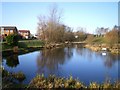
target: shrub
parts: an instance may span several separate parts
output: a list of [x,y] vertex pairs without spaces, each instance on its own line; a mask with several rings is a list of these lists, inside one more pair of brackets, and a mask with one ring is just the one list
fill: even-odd
[[3,80],[4,80],[8,79],[6,80],[11,82],[11,83],[15,81],[16,80],[20,82],[24,81],[26,78],[25,74],[21,72],[13,73],[12,73],[8,71],[3,68],[2,69],[2,76]]
[[83,84],[84,83],[82,83],[77,80],[72,78],[72,76],[69,77],[71,78],[67,78],[67,79],[54,76],[55,75],[51,75],[47,78],[44,77],[44,75],[40,76],[42,75],[38,75],[34,78],[33,79],[28,86],[28,88],[75,88],[80,89],[81,88],[85,88]]
[[6,39],[7,44],[11,46],[17,46],[18,44],[18,35],[16,34],[11,34],[7,36]]
[[13,73],[12,76],[20,82],[21,82],[26,78],[24,74],[21,72],[17,72],[19,73]]
[[107,33],[106,32],[105,38],[106,42],[111,45],[115,44],[119,44],[118,43],[120,40],[119,39],[120,37],[118,33],[120,32],[119,30],[114,29],[112,30]]
[[89,88],[100,88],[100,85],[95,82],[91,82],[89,86]]

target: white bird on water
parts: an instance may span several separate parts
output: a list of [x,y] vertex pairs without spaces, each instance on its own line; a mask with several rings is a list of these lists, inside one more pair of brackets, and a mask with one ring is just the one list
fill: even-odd
[[108,49],[106,48],[102,48],[103,51],[106,51]]
[[104,52],[101,54],[104,56],[107,54]]

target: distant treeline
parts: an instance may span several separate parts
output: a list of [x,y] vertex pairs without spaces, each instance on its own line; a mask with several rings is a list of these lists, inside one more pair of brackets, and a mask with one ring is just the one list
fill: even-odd
[[90,34],[85,32],[87,31],[83,28],[79,27],[78,26],[77,31],[73,31],[73,28],[72,28],[68,26],[67,26],[61,22],[62,17],[60,13],[57,8],[58,7],[54,7],[50,9],[50,13],[47,15],[40,15],[38,18],[39,22],[38,20],[38,27],[37,32],[38,38],[42,40],[46,43],[48,44],[51,43],[59,43],[69,41],[67,42],[80,41],[86,41],[88,43],[96,43],[94,42],[100,43],[98,42],[102,43],[106,43],[111,44],[120,43],[120,26],[116,26],[116,24],[111,31],[109,28],[100,27],[102,28],[97,28],[95,32],[97,33],[95,34]]

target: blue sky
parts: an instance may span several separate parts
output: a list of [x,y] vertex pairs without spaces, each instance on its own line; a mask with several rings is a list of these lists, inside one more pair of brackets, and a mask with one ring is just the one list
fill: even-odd
[[[86,28],[86,31],[92,33],[94,33],[96,28],[99,27],[107,27],[111,28],[115,25],[118,25],[118,3],[116,2],[73,2],[58,2],[56,3],[59,9],[63,11],[63,16],[62,21],[64,24],[74,28],[75,31],[77,27],[82,27]],[[8,25],[17,26],[18,29],[26,29],[30,30],[32,34],[35,34],[37,29],[37,25],[38,19],[37,17],[42,14],[43,15],[48,14],[48,11],[49,7],[53,5],[53,3],[47,2],[10,2],[3,2],[2,5],[2,25]]]

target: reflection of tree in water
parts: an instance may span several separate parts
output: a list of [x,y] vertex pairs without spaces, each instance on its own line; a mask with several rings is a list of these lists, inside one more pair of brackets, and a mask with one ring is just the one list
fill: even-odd
[[111,68],[115,63],[118,59],[119,56],[110,54],[111,55],[106,55],[106,60],[105,58],[104,64],[106,67]]
[[[81,56],[87,58],[89,59],[87,60],[92,61],[93,59],[93,54],[95,53],[90,50],[82,47],[80,47],[78,46],[76,50],[77,53]],[[88,58],[88,57],[89,57],[90,58]]]
[[15,67],[19,64],[18,55],[16,54],[13,55],[6,58],[6,62],[7,66],[11,67]]
[[70,59],[73,54],[72,47],[68,47],[64,49],[64,53],[66,58],[69,59]]
[[48,70],[48,72],[51,72],[57,69],[59,64],[64,64],[65,60],[69,60],[69,59],[72,55],[71,48],[64,48],[66,49],[62,48],[58,48],[54,49],[49,49],[51,50],[48,49],[42,50],[40,55],[38,56],[37,63],[39,68],[39,72],[42,73],[43,73]]
[[2,65],[2,52],[0,52],[0,65]]
[[103,56],[102,53],[95,54],[97,55],[95,56],[99,58],[99,56],[102,61],[103,59],[104,66],[108,67],[106,68],[111,68],[116,62],[117,60],[118,62],[118,55],[111,54],[107,52],[106,51],[107,55]]
[[83,56],[84,55],[83,48],[77,48],[76,50],[79,55]]
[[[104,65],[109,68],[111,68],[116,62],[120,57],[120,55],[107,54],[106,56],[102,56],[102,54],[98,52],[94,52],[88,49],[87,50],[83,48],[77,47],[76,52],[77,50],[77,53],[83,57],[84,56],[85,57],[89,57],[89,60],[97,60],[97,58],[101,58],[99,59],[104,60]],[[96,55],[95,56],[95,57],[92,56]]]

